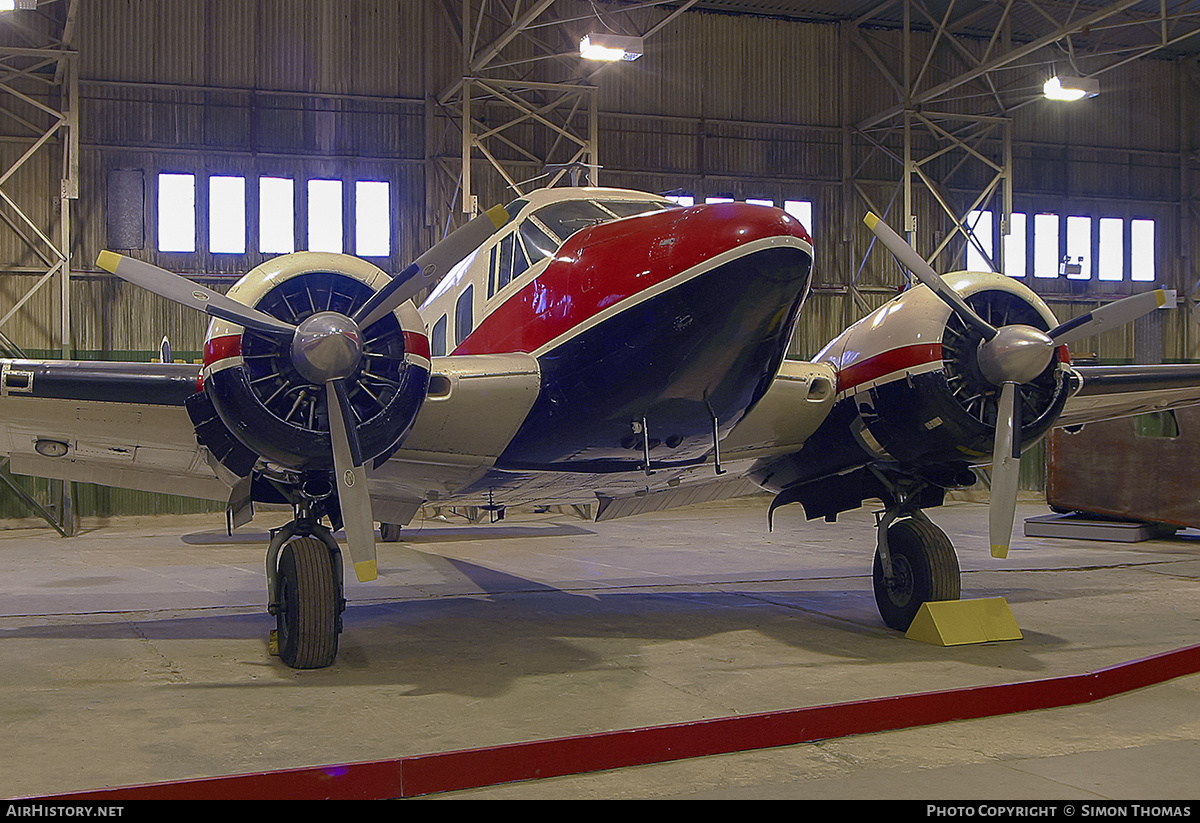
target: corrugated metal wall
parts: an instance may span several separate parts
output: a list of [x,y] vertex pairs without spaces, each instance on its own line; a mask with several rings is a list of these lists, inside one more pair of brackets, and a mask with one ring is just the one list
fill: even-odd
[[[439,2],[420,0],[80,0],[77,38],[83,102],[80,197],[75,206],[71,343],[81,356],[126,357],[154,350],[164,334],[183,356],[196,356],[205,324],[192,314],[96,272],[92,261],[107,244],[107,179],[111,170],[141,170],[145,184],[145,259],[220,286],[263,260],[263,255],[169,254],[155,252],[153,182],[161,171],[295,178],[383,179],[392,182],[393,255],[380,264],[396,272],[433,240],[426,205],[427,97],[443,90],[461,71],[461,51]],[[809,357],[847,324],[886,300],[903,282],[891,259],[878,250],[861,266],[870,239],[860,223],[865,206],[854,186],[885,207],[892,199],[901,169],[850,128],[857,120],[896,103],[896,93],[849,38],[845,26],[687,12],[653,37],[641,61],[608,69],[598,77],[601,183],[652,190],[813,201],[818,287],[807,306],[793,349],[796,356]],[[1194,119],[1200,86],[1181,64],[1143,59],[1107,76],[1102,96],[1077,108],[1030,105],[1015,113],[1013,128],[1018,208],[1029,212],[1089,210],[1158,220],[1162,284],[1187,293],[1197,278],[1188,251],[1199,240],[1187,157],[1196,143]],[[38,219],[54,225],[59,175],[56,153],[47,153],[24,168],[7,186]],[[54,349],[58,309],[53,289],[45,289],[4,326],[4,333],[32,353]],[[40,260],[0,225],[0,307],[11,304],[29,288]],[[1061,318],[1078,314],[1119,288],[1053,281],[1037,284]],[[1177,312],[1162,323],[1166,358],[1195,357],[1198,334]],[[1159,333],[1138,325],[1094,343],[1095,354],[1116,359],[1133,357],[1139,334]],[[922,244],[949,226],[930,197],[916,202]],[[7,167],[25,148],[21,140],[0,138],[0,159]],[[438,117],[432,127],[453,137],[454,123]],[[202,237],[206,215],[202,186],[197,210]],[[257,221],[252,200],[248,218],[252,237]],[[591,13],[591,3],[579,2],[580,17]],[[960,243],[944,259],[962,259]],[[955,195],[970,196],[969,177]],[[0,123],[6,134],[20,134],[10,123]],[[935,60],[932,72],[953,70]]]

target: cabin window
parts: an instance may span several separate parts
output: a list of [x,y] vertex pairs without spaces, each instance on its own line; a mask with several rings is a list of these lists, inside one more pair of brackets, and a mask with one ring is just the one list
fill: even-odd
[[456,346],[463,343],[472,330],[473,326],[473,286],[469,285],[458,299],[455,312],[455,340]]
[[499,258],[496,273],[496,282],[495,291],[499,292],[510,282],[529,268],[529,262],[515,232],[503,239],[499,245]]
[[431,332],[430,341],[431,356],[445,356],[447,352],[447,316],[443,315],[434,325]]
[[490,299],[496,293],[496,283],[499,254],[499,246],[492,246],[490,253],[489,263],[488,298]]

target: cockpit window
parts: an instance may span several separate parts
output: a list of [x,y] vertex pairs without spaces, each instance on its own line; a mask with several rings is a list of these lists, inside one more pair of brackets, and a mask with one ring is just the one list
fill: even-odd
[[582,200],[569,200],[549,205],[535,212],[534,216],[552,233],[563,242],[578,231],[613,219],[613,214],[602,209],[594,202]]
[[600,205],[615,213],[619,217],[625,217],[655,211],[659,211],[669,208],[673,208],[676,204],[666,201],[661,202],[655,201],[601,201]]
[[571,200],[549,205],[535,212],[531,215],[562,242],[580,230],[618,218],[674,207],[669,201],[597,201]]
[[552,256],[560,244],[548,235],[535,220],[530,219],[523,222],[520,228],[520,234],[531,264],[535,263],[543,258]]

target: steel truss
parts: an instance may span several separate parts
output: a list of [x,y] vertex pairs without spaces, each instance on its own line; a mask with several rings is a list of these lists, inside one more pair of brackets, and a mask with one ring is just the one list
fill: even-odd
[[[1098,78],[1132,61],[1155,54],[1166,56],[1186,44],[1193,51],[1200,36],[1200,4],[1194,0],[1161,0],[1153,12],[1141,10],[1154,5],[1131,0],[1103,3],[1061,2],[1057,0],[948,0],[937,4],[923,0],[885,0],[847,25],[848,37],[867,58],[896,99],[894,103],[852,124],[846,168],[860,169],[883,157],[900,173],[889,203],[880,203],[851,178],[845,183],[868,208],[887,214],[932,264],[960,236],[963,241],[952,249],[957,256],[973,238],[966,221],[970,211],[988,209],[999,217],[1001,237],[1010,233],[1012,208],[1012,114],[1040,98],[1042,82],[1056,72]],[[1003,243],[997,243],[989,258],[996,270],[1003,270]],[[917,223],[922,204],[935,225],[919,232]],[[869,246],[860,259],[859,275],[868,262]]]
[[[649,0],[613,6],[581,16],[579,3],[560,3],[555,0],[441,0],[443,11],[461,45],[461,74],[429,104],[426,117],[430,142],[427,148],[427,214],[436,214],[444,232],[450,226],[456,202],[461,213],[476,214],[481,198],[499,203],[535,188],[555,185],[569,176],[572,183],[598,184],[600,171],[596,80],[606,65],[584,62],[578,54],[579,40],[598,22],[618,28],[625,34],[650,37],[698,1]],[[449,146],[457,132],[457,150]]]
[[[78,55],[73,46],[77,9],[76,0],[62,0],[30,9],[21,8],[0,14],[0,127],[4,142],[24,150],[0,172],[0,223],[18,239],[31,266],[19,266],[17,258],[0,261],[0,270],[9,276],[37,274],[37,280],[0,317],[0,343],[9,355],[23,356],[22,348],[3,329],[37,294],[49,292],[52,306],[57,301],[57,334],[51,346],[62,357],[71,357],[71,218],[73,201],[79,197],[79,96]],[[46,509],[13,484],[5,471],[0,473],[0,479],[64,536],[74,532],[73,483],[51,480],[50,495],[54,502]],[[59,170],[57,191],[40,191],[29,182],[38,179],[25,172],[44,155],[50,155],[46,165]],[[31,204],[42,204],[53,201],[57,207],[42,218]],[[22,182],[20,192],[12,184],[19,178]]]

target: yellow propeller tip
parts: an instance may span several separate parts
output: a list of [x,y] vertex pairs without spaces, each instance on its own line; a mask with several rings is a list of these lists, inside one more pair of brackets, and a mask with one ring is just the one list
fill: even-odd
[[878,216],[871,212],[867,212],[864,218],[864,222],[869,228],[874,229],[877,224],[878,224],[879,220]]
[[363,561],[354,563],[354,568],[357,578],[361,582],[370,582],[378,578],[377,567],[377,561],[373,560]]
[[496,228],[501,228],[504,224],[508,222],[510,216],[504,207],[498,205],[485,212],[491,220]]
[[1000,559],[1007,558],[1009,549],[1009,546],[1005,545],[991,545],[991,553],[993,557]]
[[96,262],[99,267],[114,274],[122,258],[119,254],[106,250],[100,252]]

